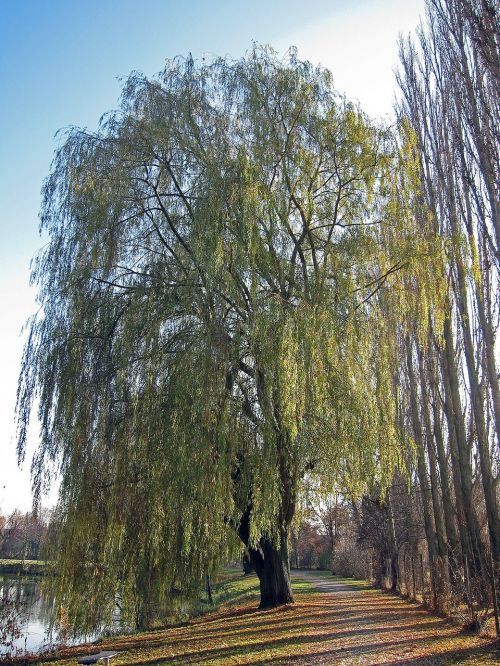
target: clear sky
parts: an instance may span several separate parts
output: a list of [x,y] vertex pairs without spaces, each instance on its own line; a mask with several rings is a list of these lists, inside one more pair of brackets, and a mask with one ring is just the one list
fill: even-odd
[[[73,125],[95,128],[102,113],[116,107],[122,79],[134,69],[152,75],[161,70],[165,59],[191,52],[195,58],[213,54],[238,58],[255,42],[272,45],[282,54],[291,44],[299,48],[298,56],[326,66],[333,72],[335,88],[356,100],[372,116],[390,116],[396,88],[393,71],[397,64],[397,36],[414,30],[423,11],[423,0],[196,0],[185,2],[163,0],[0,0],[0,351],[0,511],[7,513],[17,506],[28,511],[31,501],[28,459],[20,471],[16,464],[14,414],[15,394],[23,341],[21,329],[28,316],[36,311],[35,293],[29,286],[29,261],[43,242],[37,232],[41,185],[49,169],[58,129]],[[37,428],[31,433],[31,448],[36,445]]]

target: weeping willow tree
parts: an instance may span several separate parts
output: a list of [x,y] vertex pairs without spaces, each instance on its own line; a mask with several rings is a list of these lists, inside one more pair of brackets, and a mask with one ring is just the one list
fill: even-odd
[[334,92],[329,72],[298,60],[292,50],[283,62],[268,49],[256,49],[243,59],[197,65],[192,59],[170,60],[160,77],[150,80],[134,72],[125,84],[119,110],[103,117],[97,132],[69,129],[44,187],[41,226],[51,240],[35,261],[33,279],[39,288],[40,313],[32,320],[19,387],[19,453],[23,455],[30,412],[37,400],[42,436],[33,464],[35,492],[40,495],[55,466],[61,475],[54,554],[58,574],[51,582],[73,625],[87,629],[109,618],[119,598],[123,616],[147,625],[153,604],[168,596],[173,586],[196,590],[206,573],[228,554],[236,537],[245,544],[259,577],[262,607],[293,601],[289,575],[288,536],[301,484],[307,474],[342,482],[358,493],[370,478],[386,484],[399,457],[394,415],[390,333],[381,326],[376,297],[381,286],[397,279],[398,269],[420,261],[413,240],[401,233],[404,217],[394,195],[398,157],[389,134]]

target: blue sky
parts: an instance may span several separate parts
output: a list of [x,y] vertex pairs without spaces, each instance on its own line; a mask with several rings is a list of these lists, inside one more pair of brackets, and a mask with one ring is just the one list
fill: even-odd
[[[116,107],[122,79],[134,69],[152,76],[162,68],[165,58],[190,52],[196,57],[215,55],[239,57],[255,42],[272,44],[281,54],[291,45],[297,45],[301,57],[331,68],[337,89],[358,101],[372,116],[390,116],[395,89],[393,70],[397,63],[397,35],[414,29],[423,10],[423,0],[254,0],[248,3],[237,0],[194,0],[184,3],[165,0],[0,0],[0,129],[0,511],[9,511],[17,505],[26,510],[30,505],[28,462],[19,472],[15,460],[13,414],[22,343],[20,328],[35,308],[34,291],[28,287],[30,259],[43,242],[37,232],[41,185],[49,170],[58,129],[73,125],[95,128],[102,113]],[[36,444],[36,427],[30,440]]]

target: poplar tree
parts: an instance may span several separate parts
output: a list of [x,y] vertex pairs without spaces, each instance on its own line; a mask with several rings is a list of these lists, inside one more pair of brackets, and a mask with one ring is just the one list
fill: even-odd
[[[454,492],[458,510],[462,554],[477,576],[490,568],[481,537],[480,520],[476,514],[477,499],[473,495],[475,472],[481,481],[492,557],[495,562],[500,562],[500,529],[498,498],[498,448],[500,444],[500,390],[495,333],[498,327],[498,303],[500,264],[498,149],[499,94],[498,7],[493,3],[481,0],[427,0],[427,22],[418,31],[418,41],[409,40],[400,44],[401,71],[398,78],[402,93],[399,115],[410,123],[417,139],[420,168],[420,191],[426,205],[416,217],[417,224],[427,225],[431,222],[444,241],[445,252],[443,266],[446,275],[447,291],[444,307],[436,314],[430,310],[428,316],[435,333],[429,347],[436,345],[441,362],[433,365],[434,383],[442,386],[442,401],[454,481]],[[433,422],[423,411],[424,428],[431,438],[431,428],[438,429],[438,441],[443,424],[438,404]],[[447,469],[441,454],[441,480],[444,487],[449,485]],[[433,453],[429,457],[432,486]],[[438,330],[444,312],[442,337]],[[441,383],[436,375],[439,364],[441,368]],[[423,404],[427,387],[422,381]],[[457,542],[452,527],[451,544]]]
[[304,476],[315,473],[322,482],[338,479],[359,494],[369,479],[387,485],[399,456],[392,398],[395,352],[375,306],[380,287],[396,279],[400,268],[422,265],[412,237],[403,233],[405,212],[394,195],[394,173],[402,166],[390,135],[333,90],[330,72],[298,60],[293,50],[283,62],[270,50],[258,48],[241,60],[196,64],[191,58],[170,60],[162,74],[151,80],[134,72],[125,83],[120,109],[103,117],[97,132],[71,128],[57,153],[43,191],[41,227],[51,239],[34,262],[33,280],[39,287],[40,310],[31,323],[19,388],[19,454],[23,455],[29,418],[36,397],[41,428],[40,444],[33,463],[35,491],[39,497],[55,463],[61,475],[55,548],[57,576],[50,581],[74,626],[87,629],[110,617],[119,598],[123,617],[143,626],[151,622],[152,609],[176,587],[195,590],[231,549],[235,534],[245,544],[260,581],[261,607],[292,602],[288,549],[290,527]]

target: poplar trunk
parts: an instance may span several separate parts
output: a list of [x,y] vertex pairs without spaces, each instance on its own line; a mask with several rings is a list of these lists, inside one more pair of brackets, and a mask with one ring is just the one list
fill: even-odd
[[467,441],[460,394],[460,388],[451,321],[449,314],[444,321],[444,331],[445,347],[442,353],[442,371],[445,394],[444,408],[449,430],[449,441],[455,493],[459,515],[459,525],[462,555],[467,558],[473,569],[474,574],[480,574],[483,568],[484,556],[479,523],[475,512],[472,491],[472,473],[471,460],[472,456],[470,446]]

